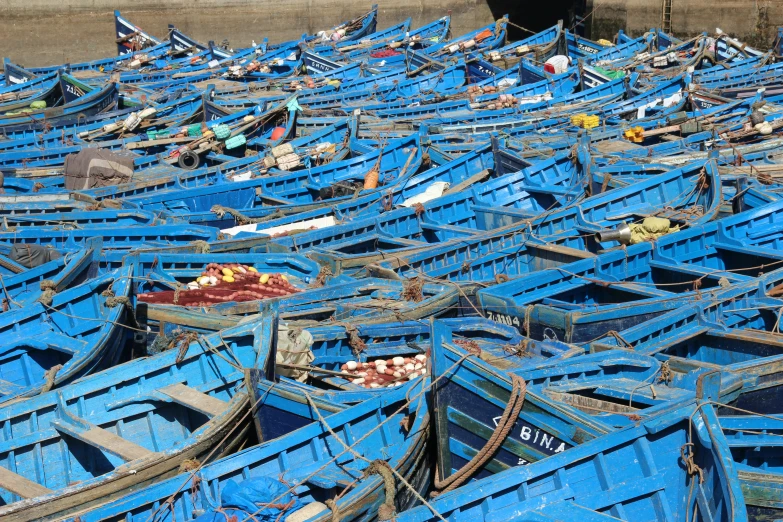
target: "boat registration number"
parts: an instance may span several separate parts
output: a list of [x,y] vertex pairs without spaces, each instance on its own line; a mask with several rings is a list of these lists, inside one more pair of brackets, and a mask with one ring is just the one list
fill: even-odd
[[582,51],[592,54],[596,54],[598,51],[598,49],[591,47],[581,43],[577,43],[577,48]]
[[487,311],[487,318],[493,321],[511,326],[520,327],[521,323],[518,317],[508,315],[497,312],[491,311]]

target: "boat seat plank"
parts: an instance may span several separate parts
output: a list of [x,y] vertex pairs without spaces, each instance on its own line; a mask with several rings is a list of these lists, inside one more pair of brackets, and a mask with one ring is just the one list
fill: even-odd
[[361,471],[348,467],[343,467],[333,464],[319,470],[317,468],[322,468],[322,463],[314,463],[307,466],[286,472],[282,477],[287,481],[294,482],[300,482],[304,480],[309,484],[324,489],[331,489],[338,486],[345,487],[354,481],[356,477],[361,475]]
[[277,194],[273,195],[266,194],[262,194],[260,197],[262,203],[266,205],[288,205],[296,203],[296,201],[288,198],[281,197]]
[[161,388],[159,391],[169,397],[176,402],[182,405],[210,416],[217,416],[224,412],[228,407],[228,403],[224,401],[201,392],[191,387],[178,383]]
[[115,455],[126,461],[130,461],[145,457],[152,454],[153,452],[141,446],[112,433],[109,431],[94,425],[83,419],[78,419],[79,423],[88,427],[83,427],[72,423],[62,419],[52,421],[52,426],[59,431],[93,446],[101,450]]
[[52,490],[45,487],[3,467],[0,467],[0,487],[23,498],[34,498],[52,493]]
[[453,194],[464,191],[469,187],[483,180],[489,176],[490,172],[488,169],[483,169],[483,170],[475,174],[447,189],[443,194],[444,196]]

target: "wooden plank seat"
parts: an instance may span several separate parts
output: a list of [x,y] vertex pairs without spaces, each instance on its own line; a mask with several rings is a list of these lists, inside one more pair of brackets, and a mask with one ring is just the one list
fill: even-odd
[[0,487],[23,498],[33,498],[51,493],[51,490],[3,467],[0,467]]
[[170,398],[177,403],[212,417],[219,415],[225,411],[228,407],[228,403],[224,401],[211,396],[186,385],[177,383],[161,388],[159,391]]
[[71,417],[67,419],[59,419],[52,421],[52,426],[60,432],[82,441],[101,450],[115,455],[126,461],[131,461],[151,455],[153,452],[141,446],[123,438],[105,429],[90,423],[86,420],[76,417]]

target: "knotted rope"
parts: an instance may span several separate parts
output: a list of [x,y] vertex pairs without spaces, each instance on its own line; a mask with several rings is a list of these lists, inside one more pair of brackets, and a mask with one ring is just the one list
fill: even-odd
[[59,364],[52,367],[44,373],[45,382],[42,388],[41,393],[45,393],[51,390],[55,383],[56,374],[64,367],[60,364]]
[[212,213],[216,214],[219,219],[221,219],[227,214],[233,217],[239,225],[253,224],[260,222],[257,219],[251,218],[232,208],[216,204],[209,209]]
[[672,372],[669,365],[669,361],[664,361],[661,365],[660,369],[660,373],[657,379],[659,383],[660,382],[665,382],[663,383],[668,384],[673,380]]
[[691,476],[698,474],[700,485],[704,482],[703,470],[695,463],[693,450],[694,444],[689,442],[682,445],[680,449],[681,457],[686,466],[687,473]]
[[173,304],[177,305],[179,301],[180,294],[184,287],[181,283],[177,282],[176,285],[172,301],[173,301]]
[[325,505],[330,509],[332,513],[331,522],[341,522],[341,517],[339,508],[336,501],[332,499],[325,500]]
[[420,302],[424,299],[423,291],[424,280],[420,277],[416,277],[405,282],[401,297],[407,301]]
[[210,253],[210,246],[208,242],[203,240],[196,240],[190,243],[192,245],[197,253],[204,254]]
[[366,344],[359,335],[358,329],[356,326],[346,322],[336,322],[335,324],[343,327],[348,335],[348,342],[354,353],[357,356],[367,348]]
[[469,339],[462,339],[458,338],[453,341],[455,345],[459,346],[466,350],[470,354],[475,356],[480,357],[481,353],[481,349],[479,345],[476,341]]
[[186,331],[178,334],[168,345],[168,349],[171,349],[178,345],[179,349],[175,361],[178,363],[184,359],[190,344],[198,340],[199,334],[193,331]]
[[334,275],[330,268],[327,266],[322,266],[317,276],[310,286],[314,288],[319,288],[324,286],[328,278]]
[[193,471],[198,469],[201,465],[199,461],[195,459],[186,459],[180,464],[179,471],[180,473],[184,473]]
[[504,352],[517,357],[528,357],[532,355],[528,351],[529,338],[525,338],[516,345],[506,344],[504,347]]
[[128,296],[116,296],[111,288],[108,288],[101,293],[101,296],[106,298],[105,305],[110,308],[114,308],[118,306],[123,306],[128,310],[128,314],[132,321],[134,327],[140,326],[136,319],[132,303]]
[[394,501],[396,494],[395,482],[391,468],[387,462],[382,460],[376,459],[367,467],[363,474],[363,479],[375,474],[380,475],[384,482],[385,494],[385,501],[378,509],[378,518],[381,522],[390,520],[395,516],[396,512]]
[[495,281],[497,284],[501,284],[509,281],[510,279],[507,275],[503,274],[496,274],[495,277]]
[[52,305],[53,298],[56,294],[57,285],[54,281],[50,280],[44,280],[39,283],[42,294],[37,300],[37,302],[40,302],[47,307]]

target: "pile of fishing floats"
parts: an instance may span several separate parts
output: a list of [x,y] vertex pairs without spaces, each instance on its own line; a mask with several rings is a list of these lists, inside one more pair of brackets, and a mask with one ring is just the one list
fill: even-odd
[[414,357],[404,357],[398,356],[388,360],[380,359],[368,362],[349,361],[341,366],[341,372],[349,374],[357,376],[351,379],[351,383],[367,388],[374,388],[399,386],[420,376],[427,375],[427,355],[419,354]]

